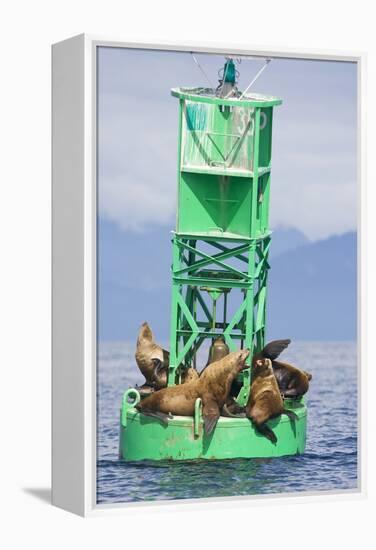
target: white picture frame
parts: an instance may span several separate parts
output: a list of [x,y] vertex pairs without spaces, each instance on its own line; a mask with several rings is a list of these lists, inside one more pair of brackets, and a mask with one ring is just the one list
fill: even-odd
[[[96,505],[96,356],[97,337],[96,330],[96,239],[97,196],[96,151],[96,59],[98,47],[136,48],[242,54],[263,57],[314,59],[356,62],[358,67],[358,141],[363,147],[364,115],[362,107],[365,55],[339,52],[302,51],[249,48],[240,49],[229,44],[200,45],[191,43],[156,44],[132,43],[82,34],[52,45],[52,214],[53,218],[52,291],[53,305],[52,328],[52,501],[54,505],[83,516],[95,514],[124,506],[141,506],[140,502],[115,505]],[[361,270],[364,193],[364,154],[358,146],[358,249],[360,253],[358,264],[358,387],[359,391],[358,406],[359,415],[358,436],[359,466],[357,495],[363,497],[365,490],[364,436],[361,421],[365,408],[364,374],[361,369],[362,323],[364,311],[360,289],[363,275]],[[305,497],[314,499],[349,498],[349,494],[329,492],[312,495],[304,493]],[[265,497],[230,497],[234,501],[250,503]],[[284,500],[287,494],[271,498]],[[303,498],[293,494],[292,499]],[[177,504],[173,501],[162,506]],[[184,500],[179,506],[190,503]]]

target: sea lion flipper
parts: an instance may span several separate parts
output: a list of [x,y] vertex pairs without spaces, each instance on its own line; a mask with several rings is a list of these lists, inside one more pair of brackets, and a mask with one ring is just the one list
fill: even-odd
[[203,405],[202,413],[204,424],[204,430],[207,435],[210,435],[213,431],[215,427],[220,416],[220,411],[217,402],[213,399],[209,397],[203,397],[202,401]]
[[268,343],[263,349],[261,353],[262,357],[267,359],[274,360],[282,353],[282,351],[286,349],[291,342],[291,339],[283,339],[281,340],[275,340]]
[[222,416],[234,418],[246,418],[245,407],[241,407],[236,401],[236,400],[230,397],[224,405],[221,412]]
[[144,410],[140,410],[141,413],[147,416],[151,417],[156,418],[161,421],[162,424],[167,426],[168,424],[168,419],[170,419],[172,415],[168,415],[159,411],[153,411],[142,409]]
[[255,425],[256,430],[261,434],[265,436],[268,439],[274,444],[278,443],[277,442],[277,437],[273,431],[265,424],[260,424],[262,425]]
[[246,413],[244,412],[232,412],[230,411],[228,406],[225,404],[222,409],[222,416],[233,418],[244,418],[246,417]]
[[297,421],[299,419],[296,413],[288,409],[283,408],[283,413],[287,415],[289,418],[289,419],[293,421]]
[[207,415],[203,417],[204,421],[204,430],[207,435],[210,435],[213,431],[216,425],[219,418],[219,414],[218,416],[209,416]]

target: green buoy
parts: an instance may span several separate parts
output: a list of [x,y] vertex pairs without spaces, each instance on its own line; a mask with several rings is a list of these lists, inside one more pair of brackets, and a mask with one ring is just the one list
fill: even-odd
[[[218,90],[203,88],[174,88],[170,93],[179,100],[178,166],[178,206],[176,230],[172,238],[172,290],[170,336],[169,387],[179,381],[178,371],[196,364],[197,352],[205,341],[223,337],[231,352],[245,346],[251,350],[250,358],[264,347],[268,262],[271,234],[269,227],[269,204],[271,173],[271,153],[273,108],[283,102],[279,98],[237,91],[235,64],[227,58]],[[278,439],[276,445],[256,432],[248,419],[221,417],[213,433],[207,437],[203,432],[200,399],[196,403],[195,417],[173,417],[165,427],[156,419],[142,415],[134,408],[141,396],[131,388],[124,395],[121,411],[120,434],[120,455],[124,460],[211,459],[266,457],[300,454],[305,449],[307,409],[303,401],[286,400],[285,405],[297,414],[298,419],[293,424],[285,414],[268,422]],[[241,389],[236,399],[240,405],[245,405],[250,391],[251,373],[249,367],[240,376]]]

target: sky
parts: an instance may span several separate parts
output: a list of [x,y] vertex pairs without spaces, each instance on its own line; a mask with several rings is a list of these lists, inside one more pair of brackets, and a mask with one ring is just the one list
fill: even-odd
[[[98,229],[99,340],[135,339],[140,323],[149,320],[159,337],[167,338],[169,331],[171,276],[170,272],[171,256],[170,233],[176,226],[178,100],[170,95],[171,87],[207,86],[207,81],[189,53],[100,47],[98,60]],[[331,311],[327,324],[337,331],[324,330],[326,338],[354,337],[354,327],[344,330],[342,321],[355,319],[356,286],[354,245],[348,249],[346,233],[356,231],[357,195],[356,174],[357,149],[357,69],[354,63],[302,60],[273,59],[252,88],[253,92],[280,97],[284,103],[274,108],[270,211],[270,223],[277,239],[286,241],[286,249],[298,238],[300,242],[323,243],[322,256],[312,249],[307,256],[295,257],[292,265],[279,267],[281,277],[273,270],[274,299],[268,299],[268,330],[280,337],[322,338],[322,310]],[[244,90],[265,62],[261,59],[244,59],[236,66],[240,73],[238,87]],[[215,87],[218,82],[218,70],[222,68],[225,60],[222,56],[195,53],[196,57]],[[308,333],[299,332],[292,324],[289,334],[283,333],[284,326],[289,326],[284,312],[291,309],[295,299],[298,313],[291,313],[291,322],[310,327]],[[319,278],[332,268],[336,280],[331,288]],[[302,277],[307,291],[303,296],[294,292]],[[320,262],[327,247],[331,252],[325,266]],[[338,258],[340,263],[329,267],[330,258]],[[346,260],[351,262],[350,271],[346,271]],[[282,302],[289,295],[287,310]],[[328,248],[325,244],[328,238],[334,239]],[[301,274],[297,282],[294,273]]]
[[[273,132],[272,179],[270,221],[272,227],[292,227],[302,232],[313,241],[356,229],[356,183],[357,85],[356,64],[343,62],[273,59],[252,88],[255,92],[281,97],[284,104],[274,109]],[[122,230],[146,234],[155,226],[173,229],[176,216],[178,100],[170,95],[171,87],[208,85],[190,53],[124,49],[103,47],[99,49],[98,74],[98,119],[99,127],[98,144],[99,218],[115,224]],[[237,66],[240,73],[239,88],[244,89],[263,65],[263,59],[244,59]],[[217,86],[218,72],[224,62],[223,56],[195,54],[213,84]]]

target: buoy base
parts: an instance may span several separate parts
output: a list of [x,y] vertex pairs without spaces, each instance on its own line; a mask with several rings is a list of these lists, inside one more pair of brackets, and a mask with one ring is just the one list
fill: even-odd
[[263,458],[302,454],[305,449],[306,438],[307,408],[303,402],[290,400],[285,401],[286,408],[294,411],[299,419],[292,421],[284,414],[268,422],[268,426],[272,429],[277,437],[277,443],[274,444],[255,430],[250,420],[243,418],[233,418],[221,417],[213,433],[209,436],[204,434],[202,418],[175,416],[169,420],[167,425],[162,424],[158,419],[146,416],[140,413],[124,399],[121,414],[120,437],[120,458],[129,461],[154,460],[184,460],[205,459],[210,460],[238,458]]

